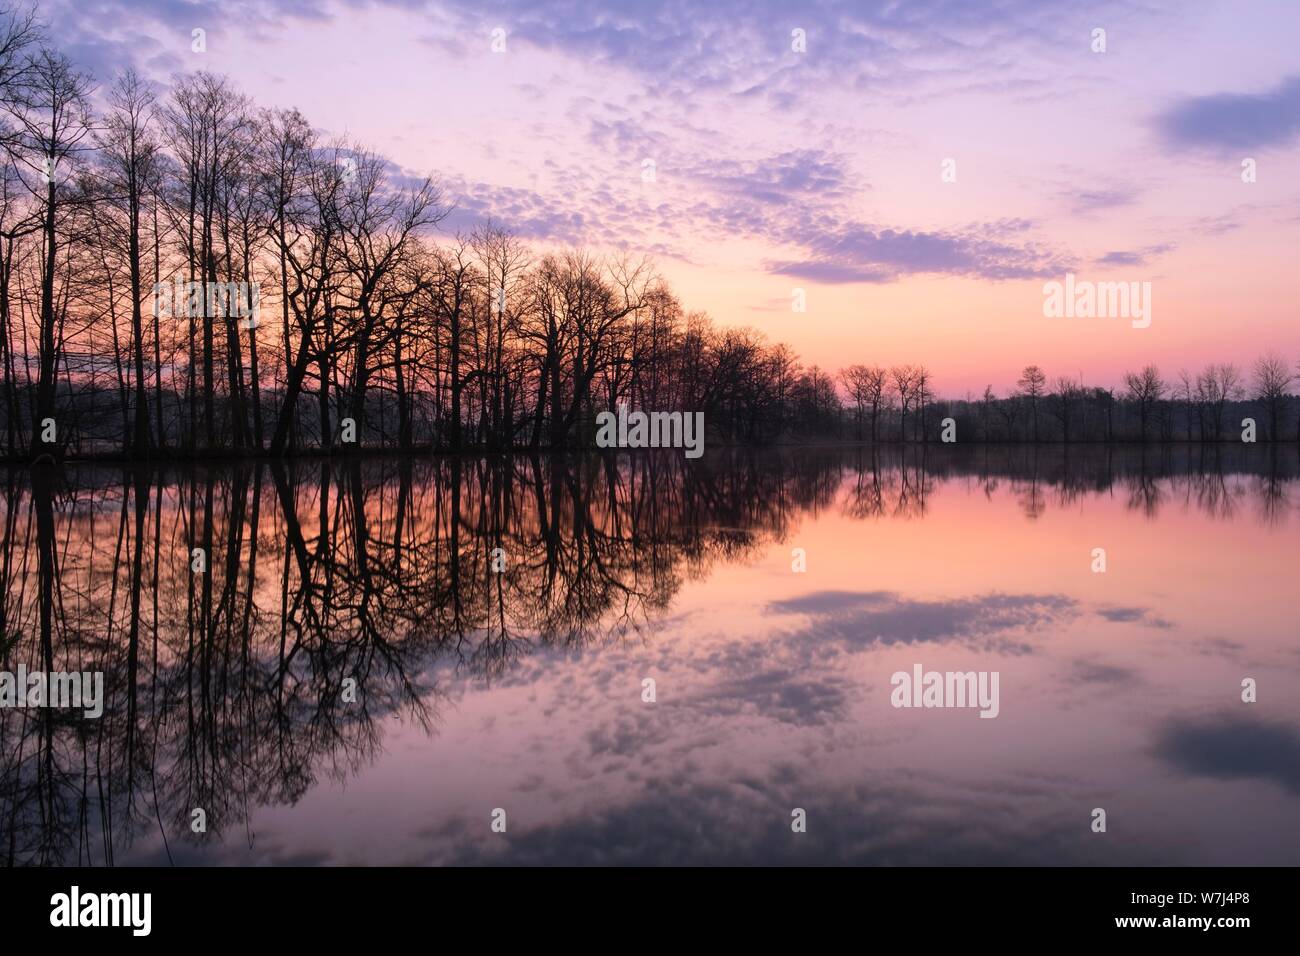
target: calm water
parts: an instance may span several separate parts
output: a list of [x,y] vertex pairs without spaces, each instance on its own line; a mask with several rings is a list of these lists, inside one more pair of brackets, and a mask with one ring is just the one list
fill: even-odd
[[[17,864],[442,864],[447,863],[1300,864],[1300,627],[1296,615],[1300,517],[1297,448],[1037,449],[822,450],[629,457],[316,463],[153,473],[94,468],[1,472],[0,669],[104,670],[108,707],[97,722],[50,710],[0,710],[0,859]],[[1000,711],[892,708],[890,676],[917,663],[927,670],[999,672]],[[1258,703],[1241,702],[1244,677],[1258,681]],[[191,572],[192,548],[205,550],[208,573]],[[792,809],[807,811],[807,833],[791,832]],[[1090,830],[1095,807],[1107,810],[1107,833]],[[506,811],[507,833],[491,831],[493,809]],[[1107,572],[1093,573],[1093,548],[1105,548]],[[191,832],[194,808],[206,813],[206,833]],[[654,680],[655,702],[643,702],[643,680]]]

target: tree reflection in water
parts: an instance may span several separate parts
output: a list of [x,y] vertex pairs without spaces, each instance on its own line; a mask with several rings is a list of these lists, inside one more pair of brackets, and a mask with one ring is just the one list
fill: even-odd
[[[1287,484],[1297,473],[1297,450],[1191,446],[1080,449],[972,448],[716,450],[697,463],[670,452],[639,455],[301,461],[171,470],[39,467],[5,472],[0,560],[0,669],[104,671],[107,702],[99,721],[52,709],[0,710],[0,853],[7,864],[113,864],[115,848],[157,831],[166,843],[209,840],[244,829],[257,806],[294,803],[323,778],[345,779],[373,761],[381,745],[382,718],[398,716],[436,734],[448,675],[492,680],[541,646],[588,647],[626,639],[669,609],[685,579],[706,577],[715,563],[743,560],[793,533],[804,513],[838,506],[857,520],[920,519],[944,481],[966,482],[988,491],[1010,482],[1028,519],[1091,494],[1122,495],[1132,511],[1150,516],[1175,503],[1221,517],[1277,522],[1291,509]],[[191,832],[191,810],[205,809],[207,833]],[[191,571],[194,549],[202,549],[207,572]]]

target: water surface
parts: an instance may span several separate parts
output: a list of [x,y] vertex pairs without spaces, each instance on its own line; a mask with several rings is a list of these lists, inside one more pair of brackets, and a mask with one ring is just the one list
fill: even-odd
[[[450,863],[1293,864],[1300,862],[1300,654],[1295,598],[1300,494],[1296,448],[1180,447],[713,451],[696,463],[671,452],[607,458],[390,459],[154,471],[80,466],[0,474],[0,633],[4,669],[104,670],[110,701],[98,722],[57,711],[0,710],[0,858],[15,864],[446,864]],[[940,671],[998,671],[1001,711],[892,708],[890,675],[917,665]],[[1258,702],[1242,703],[1241,681],[1257,680]],[[807,833],[791,832],[793,809],[807,812]],[[1107,810],[1107,832],[1091,832],[1096,807]],[[506,833],[490,829],[495,809],[506,811]],[[1095,548],[1106,550],[1106,573],[1093,572]],[[206,833],[191,832],[196,807],[206,815]],[[191,571],[196,547],[206,556],[207,573]]]

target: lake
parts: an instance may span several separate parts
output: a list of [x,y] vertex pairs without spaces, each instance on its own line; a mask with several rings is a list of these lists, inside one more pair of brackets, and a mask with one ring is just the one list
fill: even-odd
[[[1300,452],[1296,447],[1166,446],[711,449],[697,462],[671,451],[606,456],[315,460],[154,470],[91,464],[0,473],[0,670],[102,671],[106,698],[100,719],[52,708],[0,709],[0,854],[8,864],[330,865],[335,864],[1300,864],[1300,637],[1295,600],[1300,551]],[[923,672],[998,674],[998,713],[986,720],[975,707],[894,707],[893,677]]]

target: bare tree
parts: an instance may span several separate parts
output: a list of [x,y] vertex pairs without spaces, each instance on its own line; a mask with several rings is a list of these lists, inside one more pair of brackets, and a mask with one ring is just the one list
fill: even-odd
[[1279,424],[1293,374],[1285,359],[1274,352],[1270,352],[1256,360],[1253,372],[1253,397],[1265,407],[1269,417],[1269,440],[1274,442],[1281,441]]
[[[1194,400],[1194,391],[1193,376],[1186,368],[1179,369],[1179,377],[1177,393],[1177,398],[1184,403],[1185,430],[1186,440],[1191,441],[1192,431],[1192,419]],[[1199,416],[1199,404],[1195,406]]]
[[[21,171],[22,181],[37,204],[36,214],[44,241],[41,253],[38,331],[38,378],[34,411],[32,448],[43,453],[57,451],[57,427],[51,433],[46,426],[54,423],[57,377],[59,367],[62,315],[56,296],[65,205],[72,211],[87,198],[74,184],[75,166],[84,150],[92,125],[89,100],[93,88],[89,77],[75,69],[63,55],[41,48],[32,59],[10,101],[1,103],[15,122],[15,134],[4,143]],[[53,433],[53,443],[44,439]]]
[[1230,363],[1209,364],[1197,378],[1197,391],[1198,401],[1202,402],[1208,410],[1212,429],[1212,440],[1217,441],[1221,440],[1223,431],[1223,413],[1228,402],[1240,400],[1245,394],[1240,371],[1236,366]]
[[909,364],[892,367],[889,374],[893,392],[898,396],[900,408],[900,441],[907,441],[906,426],[908,410],[915,398],[915,384],[916,374],[914,369]]
[[925,425],[926,406],[935,399],[931,388],[932,377],[927,367],[921,364],[914,367],[914,390],[916,407],[922,441],[928,441]]
[[1081,380],[1065,376],[1058,376],[1053,395],[1052,412],[1061,424],[1063,442],[1068,444],[1071,440],[1071,430],[1077,405],[1084,395],[1084,388]]
[[1021,394],[1029,399],[1033,432],[1033,439],[1036,443],[1039,439],[1038,416],[1038,404],[1045,392],[1047,379],[1045,373],[1036,365],[1029,365],[1024,368],[1017,384]]
[[980,400],[980,427],[982,439],[985,443],[990,440],[991,430],[990,424],[992,411],[996,400],[996,395],[990,383],[985,389]]
[[862,441],[866,406],[870,400],[870,370],[864,365],[856,364],[842,370],[839,374],[840,380],[853,403],[857,440]]
[[1147,426],[1152,408],[1163,396],[1167,388],[1160,376],[1158,369],[1155,365],[1146,365],[1140,373],[1125,373],[1126,397],[1138,405],[1140,422],[1140,437],[1142,441],[1147,441]]
[[155,100],[154,92],[132,71],[128,70],[116,82],[109,95],[109,109],[96,139],[103,172],[103,198],[106,206],[117,213],[114,233],[123,241],[114,248],[125,252],[130,294],[134,398],[134,426],[129,447],[137,454],[147,454],[151,446],[149,409],[146,388],[143,300],[145,296],[143,277],[142,222],[146,203],[158,192],[160,169],[159,145],[150,122]]

